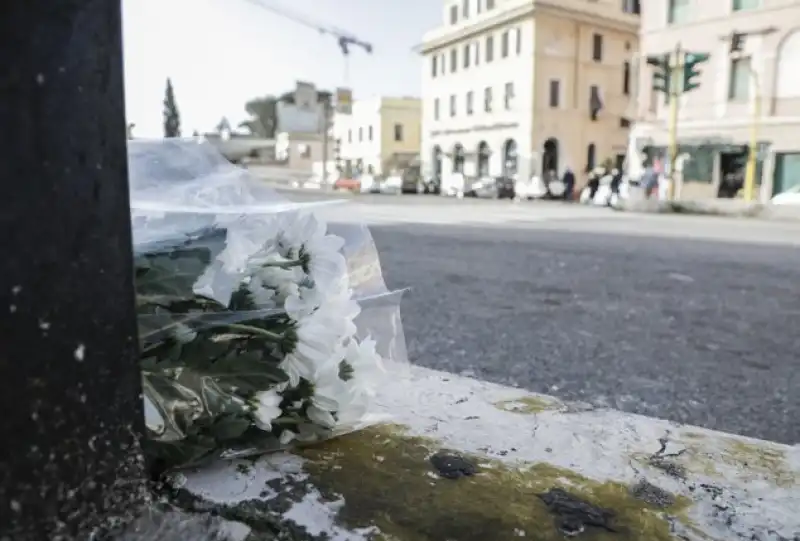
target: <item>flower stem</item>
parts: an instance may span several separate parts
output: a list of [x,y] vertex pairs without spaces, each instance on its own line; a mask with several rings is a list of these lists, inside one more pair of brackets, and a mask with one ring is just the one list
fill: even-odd
[[232,330],[251,333],[252,334],[256,334],[274,341],[281,341],[285,337],[281,334],[272,332],[261,328],[248,325],[232,323],[226,323],[221,325]]
[[276,268],[287,269],[298,266],[302,265],[302,262],[299,258],[294,260],[290,260],[281,262],[268,262],[262,265],[264,267],[272,267]]

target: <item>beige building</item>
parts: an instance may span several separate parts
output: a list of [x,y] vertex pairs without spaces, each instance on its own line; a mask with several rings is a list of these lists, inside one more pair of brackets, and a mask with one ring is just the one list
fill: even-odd
[[426,34],[419,50],[424,57],[422,161],[427,174],[448,174],[457,170],[468,176],[515,174],[522,178],[554,169],[560,174],[569,166],[578,174],[607,159],[622,160],[626,151],[633,94],[631,63],[638,48],[639,2],[634,0],[445,0],[442,25]]
[[333,131],[337,144],[338,161],[344,175],[357,175],[362,172],[376,175],[389,175],[393,169],[401,167],[417,160],[420,152],[421,126],[421,102],[419,98],[403,97],[399,98],[385,97],[354,101],[351,113],[337,113],[334,117]]
[[[711,54],[710,60],[701,66],[700,87],[680,98],[679,130],[680,151],[689,157],[684,167],[685,182],[682,196],[716,196],[722,177],[743,164],[754,116],[756,99],[760,105],[758,137],[762,150],[758,170],[762,199],[800,183],[800,1],[790,0],[648,0],[643,13],[640,39],[642,56],[666,53],[674,49],[678,43],[686,50]],[[652,91],[652,67],[641,65],[638,93],[637,120],[632,137],[637,148],[649,147],[652,154],[662,154],[667,143],[668,107],[663,96]],[[740,52],[731,52],[732,34],[741,34]]]
[[275,144],[275,155],[277,160],[287,166],[288,169],[294,172],[304,172],[310,174],[321,175],[323,157],[327,152],[328,173],[332,173],[333,167],[332,155],[335,142],[329,137],[326,149],[324,146],[324,140],[322,134],[304,133],[293,133],[283,132],[276,135]]

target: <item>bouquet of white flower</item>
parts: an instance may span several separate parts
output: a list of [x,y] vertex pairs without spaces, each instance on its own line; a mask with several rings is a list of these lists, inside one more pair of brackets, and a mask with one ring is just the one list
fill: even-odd
[[207,143],[192,141],[132,142],[130,147],[131,195],[135,260],[135,285],[138,314],[147,432],[146,451],[161,468],[187,465],[218,454],[243,454],[277,449],[295,442],[314,442],[368,424],[385,357],[402,361],[405,355],[396,294],[385,290],[373,244],[365,227],[351,227],[346,236],[333,234],[322,220],[301,205],[287,201],[243,170],[230,165]]

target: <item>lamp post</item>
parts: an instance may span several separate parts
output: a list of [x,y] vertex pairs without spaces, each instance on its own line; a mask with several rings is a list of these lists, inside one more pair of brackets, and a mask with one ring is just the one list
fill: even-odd
[[16,541],[84,540],[105,523],[137,512],[146,499],[144,466],[138,440],[143,432],[142,405],[134,298],[123,85],[120,1],[64,0],[29,0],[5,3],[0,10],[0,127],[0,147],[4,151],[0,166],[0,181],[7,195],[0,199],[0,308],[0,474],[0,538]]

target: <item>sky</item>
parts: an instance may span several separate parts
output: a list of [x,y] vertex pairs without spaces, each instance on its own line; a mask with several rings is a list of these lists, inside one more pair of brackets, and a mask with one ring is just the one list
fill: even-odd
[[[123,0],[123,18],[127,116],[136,137],[162,137],[162,105],[167,76],[172,79],[184,135],[213,130],[222,117],[227,117],[233,126],[246,119],[245,102],[255,97],[292,90],[297,79],[330,89],[343,85],[353,89],[355,99],[377,96],[419,96],[422,70],[421,58],[411,49],[421,41],[423,33],[441,23],[442,0],[317,0]],[[372,56],[357,48],[351,53],[348,70],[335,38],[304,26],[259,7],[259,3],[288,10],[321,25],[344,30],[375,47]]]

